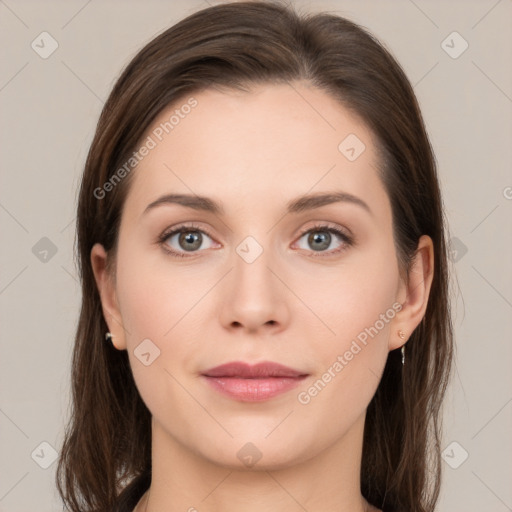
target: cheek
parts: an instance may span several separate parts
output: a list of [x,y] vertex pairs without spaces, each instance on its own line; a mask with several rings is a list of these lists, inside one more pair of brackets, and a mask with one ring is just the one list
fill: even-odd
[[128,354],[133,375],[139,394],[153,416],[165,414],[170,403],[177,407],[181,401],[187,401],[187,397],[173,377],[181,381],[181,375],[176,374],[176,364],[179,368],[190,350],[186,343],[177,343],[178,334],[186,323],[187,318],[186,314],[197,300],[197,293],[187,285],[179,272],[171,273],[163,267],[161,262],[154,261],[149,253],[137,252],[136,246],[129,248],[127,243],[122,254],[119,250],[117,281],[117,288],[121,317],[125,331]]
[[[196,353],[196,345],[201,338],[200,326],[195,321],[200,311],[200,302],[205,293],[214,284],[213,277],[210,285],[207,279],[198,281],[191,267],[176,267],[172,270],[172,263],[167,262],[166,257],[154,251],[141,251],[133,244],[125,243],[123,250],[119,250],[117,281],[117,291],[122,323],[125,329],[127,348],[134,377],[139,391],[150,409],[154,402],[164,398],[165,393],[171,393],[172,378],[167,371],[175,375],[178,367],[180,373],[191,368],[191,354]],[[158,355],[150,365],[145,366],[137,356],[148,351],[152,360],[154,354]]]
[[200,300],[209,283],[201,281],[197,286],[192,267],[179,267],[173,262],[167,261],[165,254],[156,249],[143,251],[126,244],[124,251],[119,250],[119,261],[117,277],[117,290],[123,323],[133,344],[140,339],[148,338],[162,341],[170,337],[170,333],[174,328]]
[[[396,315],[396,294],[398,279],[398,269],[393,248],[382,245],[380,250],[357,255],[352,266],[348,261],[335,275],[332,271],[330,279],[316,284],[314,294],[309,296],[311,305],[332,332],[325,328],[322,341],[316,345],[315,356],[318,362],[317,373],[320,378],[317,386],[306,393],[305,401],[312,397],[320,405],[330,403],[329,408],[340,413],[365,407],[375,392],[388,355],[388,343],[394,319]],[[317,400],[315,392],[323,397]]]
[[324,325],[322,329],[323,337],[330,345],[335,344],[339,350],[367,329],[377,324],[377,328],[385,337],[389,331],[389,320],[393,319],[396,313],[392,307],[396,299],[398,272],[394,250],[383,245],[378,251],[370,251],[358,253],[348,259],[337,269],[323,269],[321,273],[316,272],[314,276],[303,280],[298,292],[301,297],[307,298],[307,304]]
[[325,301],[322,318],[336,334],[334,336],[327,331],[323,341],[316,345],[314,353],[317,361],[315,378],[308,382],[308,386],[301,389],[297,398],[304,410],[304,414],[319,428],[324,429],[326,438],[335,439],[362,415],[376,392],[388,355],[388,343],[392,321],[397,312],[393,309],[395,284],[393,272],[381,273],[376,266],[372,271],[369,266],[360,276],[354,272],[340,278],[332,283],[333,294],[330,294],[330,301]]

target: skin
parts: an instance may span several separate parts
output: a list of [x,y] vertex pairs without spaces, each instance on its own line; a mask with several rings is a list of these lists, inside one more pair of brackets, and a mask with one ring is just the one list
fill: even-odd
[[[377,173],[378,162],[372,133],[359,119],[321,90],[302,82],[291,85],[259,85],[247,93],[209,89],[194,96],[199,104],[137,165],[121,218],[115,275],[106,272],[107,254],[101,245],[95,244],[90,255],[105,316],[117,350],[127,350],[137,387],[152,416],[153,483],[135,510],[227,512],[363,511],[374,510],[361,495],[359,476],[366,409],[377,388],[389,352],[402,346],[424,316],[432,281],[433,251],[431,238],[422,236],[408,283],[400,278],[392,230],[391,204]],[[274,361],[310,374],[299,387],[264,402],[248,403],[225,397],[203,382],[200,372],[228,361]],[[298,393],[311,387],[351,345],[357,335],[374,324],[396,302],[404,306],[307,405],[298,402]],[[302,194],[343,190],[365,201],[372,213],[353,203],[338,202],[296,214],[284,214],[286,203]],[[165,193],[206,195],[225,206],[223,216],[174,204],[161,205],[144,214],[145,207]],[[159,245],[158,238],[166,229],[188,221],[211,234],[204,234],[201,248],[188,253],[176,235]],[[329,247],[316,252],[307,237],[318,222],[350,231],[356,243],[349,246],[333,234]],[[337,149],[341,141],[352,132],[367,146],[364,152],[352,163]],[[235,248],[249,235],[263,248],[263,253],[251,264],[238,255]],[[134,354],[135,348],[147,337],[160,349],[160,356],[145,367]],[[247,467],[236,455],[250,441],[263,456],[253,467]],[[163,111],[146,136],[178,107],[174,105]],[[183,258],[173,257],[164,251],[166,245],[189,256]]]

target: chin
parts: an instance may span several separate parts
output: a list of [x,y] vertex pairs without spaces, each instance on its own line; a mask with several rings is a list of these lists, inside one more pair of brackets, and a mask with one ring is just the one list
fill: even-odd
[[208,440],[216,444],[216,450],[212,452],[212,444],[204,450],[199,450],[199,455],[209,460],[212,464],[236,471],[273,471],[285,469],[307,460],[313,456],[304,451],[306,444],[304,440],[300,440],[290,443],[289,439],[284,447],[283,441],[277,440],[271,441],[264,439],[247,436],[239,437],[235,436],[234,438],[224,442]]

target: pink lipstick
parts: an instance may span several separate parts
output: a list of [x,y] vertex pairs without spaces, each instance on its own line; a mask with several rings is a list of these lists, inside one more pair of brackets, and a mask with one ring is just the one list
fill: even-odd
[[309,375],[274,362],[264,362],[252,365],[242,362],[230,362],[205,371],[202,375],[214,389],[236,400],[253,402],[266,400],[295,388]]

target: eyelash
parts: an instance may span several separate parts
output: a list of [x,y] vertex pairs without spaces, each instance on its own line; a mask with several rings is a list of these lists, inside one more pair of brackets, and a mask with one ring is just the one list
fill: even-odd
[[[321,231],[333,233],[340,239],[341,239],[344,245],[337,249],[329,251],[312,251],[311,257],[327,257],[326,255],[331,256],[342,252],[354,244],[354,239],[346,233],[337,228],[324,224],[317,224],[301,232],[298,239],[302,238],[306,233],[317,231]],[[170,237],[178,233],[187,232],[201,232],[213,239],[213,237],[207,230],[192,223],[188,224],[180,225],[170,230],[165,231],[158,237],[158,242],[167,253],[174,257],[184,258],[193,256],[193,255],[199,251],[191,252],[191,256],[188,256],[186,253],[178,252],[169,248],[168,244],[165,243]]]

